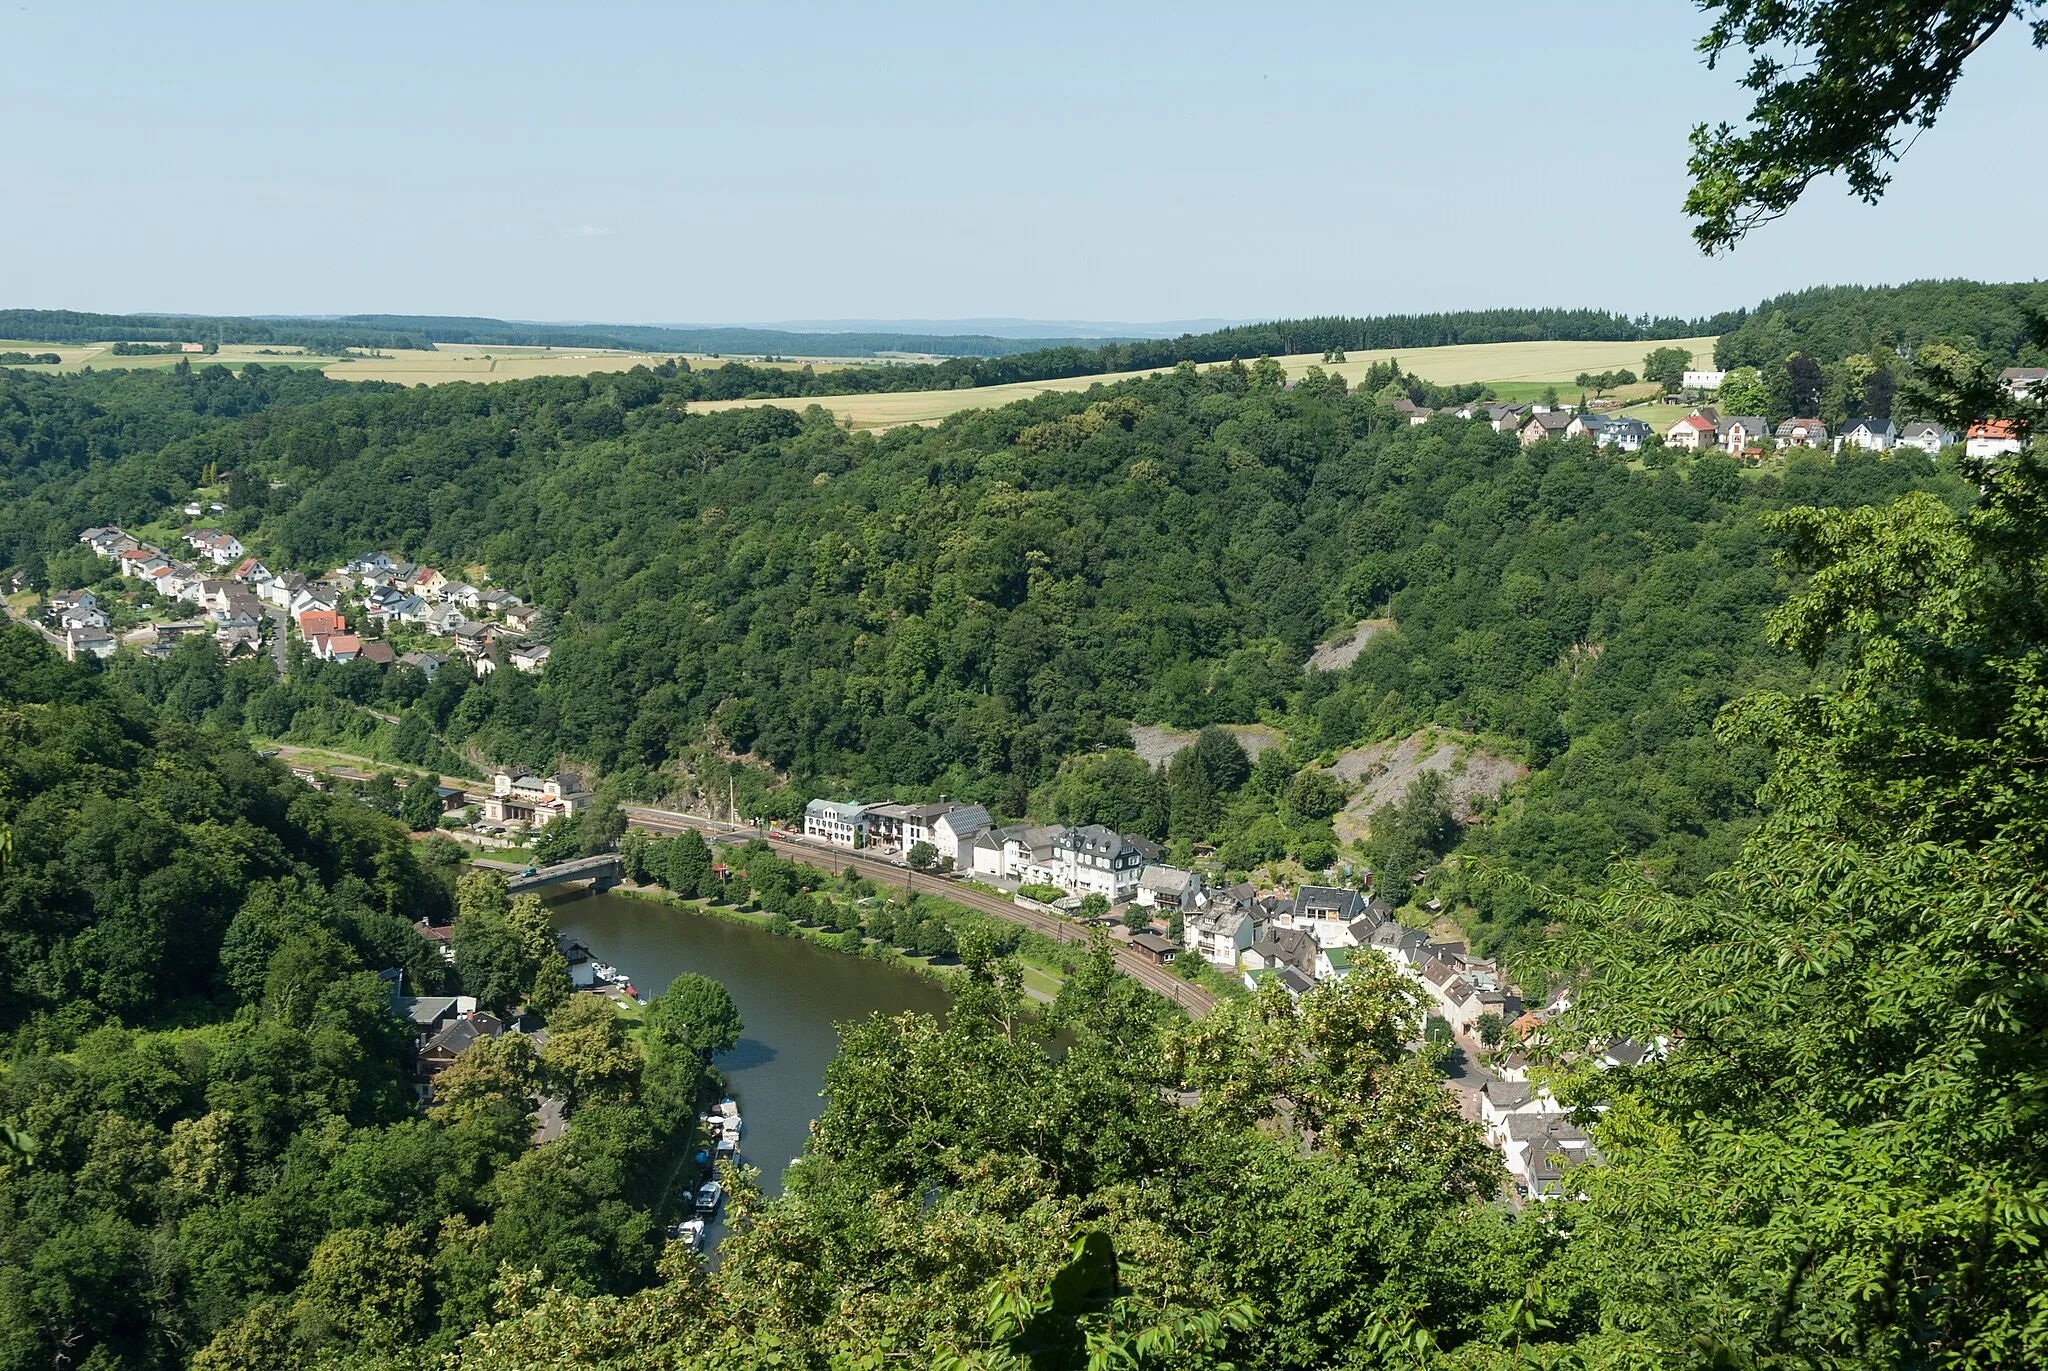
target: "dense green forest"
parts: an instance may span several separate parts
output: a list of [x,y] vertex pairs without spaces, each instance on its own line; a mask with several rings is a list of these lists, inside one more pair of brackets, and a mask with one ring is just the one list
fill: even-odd
[[[384,1366],[691,1368],[768,1365],[1384,1367],[2037,1365],[2048,1346],[2039,1300],[2047,1189],[2035,1068],[2048,937],[2039,873],[2043,824],[2044,471],[2029,458],[1995,474],[1965,515],[1922,492],[1878,508],[1785,510],[1771,525],[1810,588],[1771,618],[1771,638],[1820,673],[1725,712],[1722,735],[1771,752],[1774,812],[1708,890],[1683,897],[1623,868],[1603,897],[1558,908],[1581,1009],[1552,1027],[1554,1049],[1622,1033],[1673,1041],[1670,1058],[1604,1074],[1562,1064],[1567,1099],[1602,1102],[1602,1166],[1569,1173],[1579,1202],[1515,1212],[1493,1203],[1499,1164],[1405,1040],[1414,991],[1370,966],[1293,1004],[1275,987],[1190,1026],[1164,1026],[1097,944],[1046,1016],[1026,1018],[1016,968],[970,944],[953,1013],[848,1025],[817,1129],[784,1197],[764,1204],[740,1175],[718,1271],[673,1248],[656,1259],[643,1206],[649,1153],[730,1016],[705,1012],[709,988],[679,985],[638,1052],[592,996],[558,1010],[538,1064],[511,1042],[452,1068],[426,1118],[397,1087],[395,1030],[375,968],[409,912],[439,897],[398,834],[353,801],[304,789],[223,735],[169,721],[14,629],[0,635],[0,799],[9,818],[0,893],[10,971],[0,1165],[0,1355],[5,1365],[274,1370]],[[459,966],[483,995],[553,999],[533,910],[474,877],[456,891]],[[526,1100],[539,1079],[578,1100],[567,1139],[531,1148]]]
[[1928,341],[1961,344],[1983,353],[1997,367],[2016,364],[2041,365],[2048,355],[2038,333],[2043,319],[2048,317],[2048,283],[1988,284],[1964,280],[1929,280],[1892,287],[1830,286],[1791,292],[1763,301],[1735,327],[1720,334],[1714,354],[1717,367],[1769,367],[1797,351],[1821,363],[1837,363],[1852,355],[1879,349],[1909,353]]
[[[1493,1179],[1433,1082],[1396,1048],[1403,982],[1368,970],[1292,1004],[1276,990],[1165,1034],[1143,1026],[1108,979],[1076,978],[1049,1022],[1072,1033],[1072,1050],[1049,1058],[1012,1022],[1000,963],[976,968],[947,1024],[912,1016],[850,1028],[831,1072],[828,1107],[784,1198],[746,1209],[718,1272],[700,1282],[684,1270],[628,1299],[566,1297],[523,1286],[500,1322],[463,1346],[466,1368],[795,1366],[1379,1368],[2036,1366],[2048,1352],[2043,1260],[2048,1188],[2037,1066],[2048,945],[2039,675],[2047,649],[2042,468],[2031,460],[1987,479],[1986,500],[1962,516],[1923,492],[1879,508],[1786,511],[1771,523],[1810,588],[1771,618],[1771,637],[1821,673],[1732,708],[1723,735],[1770,749],[1776,810],[1707,891],[1680,897],[1622,867],[1601,897],[1556,908],[1574,931],[1553,954],[1576,973],[1579,1009],[1552,1025],[1553,1080],[1598,1132],[1605,1165],[1568,1173],[1576,1201],[1510,1213],[1480,1201]],[[1568,1054],[1619,1033],[1672,1044],[1669,1057],[1601,1073]]]
[[318,351],[338,351],[345,348],[424,349],[433,345],[424,333],[358,320],[275,318],[257,319],[233,317],[88,313],[66,310],[0,309],[0,337],[71,343],[122,340],[161,343],[200,341],[309,348]]
[[[1798,503],[1869,504],[1921,487],[1965,503],[1970,487],[1920,454],[1804,456],[1761,476],[1718,456],[1641,468],[1581,443],[1526,448],[1482,423],[1443,418],[1417,428],[1330,377],[1286,389],[1271,365],[1176,371],[1097,395],[1061,395],[876,437],[778,408],[686,415],[672,402],[680,372],[377,391],[262,370],[8,382],[10,499],[0,547],[35,576],[83,584],[106,570],[70,540],[87,523],[141,519],[179,498],[206,469],[233,472],[225,524],[278,564],[317,570],[372,546],[451,568],[475,562],[560,615],[545,675],[440,676],[305,664],[281,685],[258,663],[223,671],[187,656],[131,668],[135,688],[183,717],[249,725],[264,735],[335,741],[337,699],[401,714],[399,761],[423,766],[465,747],[483,761],[541,767],[566,754],[649,799],[681,786],[708,742],[790,774],[793,787],[753,798],[758,812],[789,813],[813,792],[975,797],[1003,814],[1102,820],[1171,840],[1222,842],[1238,867],[1287,854],[1328,860],[1338,795],[1294,777],[1348,748],[1434,726],[1473,735],[1533,768],[1528,783],[1466,841],[1542,878],[1582,885],[1626,852],[1688,889],[1725,861],[1752,820],[1763,754],[1711,743],[1713,713],[1736,694],[1787,679],[1792,659],[1763,643],[1757,624],[1788,589],[1759,516]],[[1267,721],[1289,739],[1255,768],[1214,752],[1154,775],[1128,751],[1130,720],[1188,726]],[[1394,621],[1340,672],[1303,672],[1318,640],[1369,615]],[[1479,933],[1491,944],[1531,917],[1525,903],[1472,891]]]
[[[345,794],[314,791],[228,734],[171,720],[84,667],[63,664],[26,629],[0,629],[0,979],[0,1111],[13,1149],[0,1158],[0,1366],[179,1367],[225,1328],[229,1344],[285,1328],[308,1356],[325,1348],[377,1361],[389,1349],[447,1347],[491,1312],[490,1282],[502,1261],[584,1293],[635,1290],[652,1278],[660,1244],[650,1214],[705,1084],[703,1054],[653,1006],[639,1046],[628,1042],[607,1001],[569,991],[545,913],[531,897],[508,902],[496,876],[454,878],[460,851],[445,843],[415,849],[401,827]],[[521,1002],[551,1010],[545,1047],[517,1035],[474,1049],[438,1079],[434,1109],[422,1115],[406,1077],[412,1037],[388,1004],[398,975],[415,995],[462,988],[501,1014]],[[534,1148],[533,1096],[546,1091],[570,1101],[567,1135]],[[410,921],[453,912],[458,966],[453,972]],[[205,1366],[253,1365],[227,1352]]]

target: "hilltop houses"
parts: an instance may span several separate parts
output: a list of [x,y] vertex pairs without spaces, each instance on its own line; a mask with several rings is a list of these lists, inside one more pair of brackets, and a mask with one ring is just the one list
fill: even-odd
[[1721,445],[1732,457],[1761,457],[1773,435],[1773,428],[1764,416],[1744,415],[1724,418],[1719,427]]
[[1666,429],[1665,440],[1667,446],[1691,450],[1703,450],[1717,445],[1718,429],[1716,422],[1705,415],[1696,413],[1677,420]]

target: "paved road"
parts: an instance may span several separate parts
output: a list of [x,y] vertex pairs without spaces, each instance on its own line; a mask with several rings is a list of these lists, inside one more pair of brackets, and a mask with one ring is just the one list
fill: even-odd
[[285,607],[270,604],[266,612],[274,627],[270,650],[278,680],[284,680],[287,674],[286,661],[289,618]]
[[[859,853],[810,845],[780,833],[766,834],[788,858],[835,874],[851,866],[860,874],[888,885],[905,884],[939,894],[954,902],[1020,925],[1062,943],[1085,944],[1086,930],[1059,916],[1019,906],[1003,898],[969,888],[952,878],[934,873],[917,873],[901,863],[885,861]],[[1204,1016],[1216,1006],[1214,996],[1126,945],[1117,944],[1113,946],[1119,970],[1148,989],[1174,1002],[1195,1019]],[[629,821],[648,830],[672,834],[688,826],[715,836],[726,835],[747,839],[765,835],[750,825],[734,825],[697,816],[640,806],[621,806]],[[367,779],[371,771],[326,765],[328,773],[349,779]],[[280,745],[281,758],[287,762],[301,749]],[[443,778],[443,784],[474,785],[457,778]],[[485,792],[469,791],[472,801],[481,803]],[[377,764],[362,758],[368,768]]]
[[[766,835],[786,858],[837,874],[850,866],[860,875],[888,884],[922,888],[954,902],[1002,918],[1065,944],[1086,943],[1087,931],[1062,917],[1014,904],[1006,899],[970,888],[947,876],[915,872],[906,866],[854,852],[812,845],[772,831]],[[1141,985],[1181,1006],[1192,1017],[1202,1017],[1215,1007],[1214,997],[1132,948],[1114,945],[1118,969]],[[712,833],[748,837],[761,836],[759,830],[733,826],[691,815],[636,806],[621,806],[629,821],[653,831],[673,833],[687,826]]]
[[24,624],[39,633],[47,643],[54,647],[61,653],[68,653],[68,643],[64,636],[52,633],[45,625],[31,618],[15,616],[11,606],[6,603],[4,599],[0,599],[0,624],[10,619]]

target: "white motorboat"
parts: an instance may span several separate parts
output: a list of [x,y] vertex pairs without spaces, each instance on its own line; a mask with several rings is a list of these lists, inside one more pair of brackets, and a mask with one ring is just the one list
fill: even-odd
[[695,1198],[695,1209],[700,1216],[708,1217],[715,1214],[723,1198],[723,1187],[717,1180],[705,1181],[697,1190]]

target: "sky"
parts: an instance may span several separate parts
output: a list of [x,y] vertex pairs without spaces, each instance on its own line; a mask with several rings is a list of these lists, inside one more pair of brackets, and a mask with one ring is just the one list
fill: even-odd
[[1706,22],[1686,0],[1301,4],[615,4],[141,4],[0,0],[8,136],[0,147],[0,307],[247,314],[377,312],[659,323],[982,317],[1133,321],[1562,305],[1696,316],[1812,284],[1955,276],[2018,281],[2042,275],[2048,188],[2037,158],[2048,115],[2048,57],[2005,33],[1974,58],[1947,113],[1914,147],[1881,206],[1865,206],[1831,183],[1724,259],[1699,255],[1682,212],[1687,129],[1746,109],[1731,71],[1707,72],[1693,46]]

